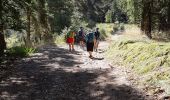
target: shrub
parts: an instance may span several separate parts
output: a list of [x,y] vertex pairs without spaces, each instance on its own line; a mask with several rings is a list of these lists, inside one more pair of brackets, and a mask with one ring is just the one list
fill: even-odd
[[105,20],[106,18],[105,22],[107,23],[111,23],[112,21],[112,11],[111,10],[108,10],[107,14],[106,12]]
[[17,47],[13,47],[7,50],[7,52],[10,56],[19,57],[24,57],[28,56],[36,51],[36,49],[35,48],[31,48],[19,46],[15,46]]
[[124,24],[121,24],[120,26],[120,30],[123,31],[125,30]]
[[113,32],[116,32],[120,29],[119,28],[116,24],[113,28]]
[[66,35],[64,34],[59,35],[55,36],[55,40],[54,40],[56,45],[61,44],[67,43],[66,42]]
[[24,41],[23,43],[22,38],[20,34],[18,33],[13,33],[9,38],[8,36],[6,40],[7,44],[7,47],[11,48],[12,47],[16,46],[20,46],[24,44]]
[[113,28],[114,24],[104,23],[99,23],[101,24],[97,24],[96,27],[98,27],[100,30],[101,34],[101,38],[104,40],[109,37],[110,37],[113,31]]

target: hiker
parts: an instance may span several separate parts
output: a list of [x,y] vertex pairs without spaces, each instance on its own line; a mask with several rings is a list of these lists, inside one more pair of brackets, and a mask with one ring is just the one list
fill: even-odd
[[69,51],[75,51],[74,47],[74,43],[75,39],[74,40],[75,36],[75,32],[71,31],[73,32],[68,32],[66,36],[67,39],[66,40],[69,46]]
[[95,46],[95,51],[97,52],[98,51],[98,47],[100,38],[100,35],[99,28],[96,28],[95,37],[96,41]]
[[94,45],[96,41],[94,33],[91,31],[86,35],[86,42],[87,50],[89,53],[89,58],[93,59],[94,57],[93,58],[92,54],[94,47]]
[[5,39],[3,33],[3,25],[0,25],[0,57],[2,57],[4,53],[4,51],[6,48],[6,44]]
[[85,34],[83,28],[84,27],[80,27],[80,30],[77,35],[79,36],[77,36],[79,41],[79,45],[83,48],[84,48]]

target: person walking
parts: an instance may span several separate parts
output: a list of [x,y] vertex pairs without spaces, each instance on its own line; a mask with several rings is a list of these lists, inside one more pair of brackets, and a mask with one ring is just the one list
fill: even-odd
[[86,44],[87,50],[89,54],[89,58],[93,59],[94,58],[92,54],[94,47],[94,45],[96,41],[94,33],[91,31],[86,35]]
[[80,47],[84,49],[85,42],[84,44],[85,38],[85,34],[83,28],[84,27],[80,27],[80,29],[77,35],[79,36],[77,36],[78,38]]
[[69,51],[75,51],[74,47],[74,43],[75,39],[74,40],[75,36],[75,32],[71,31],[72,32],[68,32],[66,36],[67,37],[66,42],[68,43],[69,47]]
[[99,44],[100,39],[100,35],[99,28],[96,28],[95,35],[96,42],[95,45],[95,50],[97,53]]

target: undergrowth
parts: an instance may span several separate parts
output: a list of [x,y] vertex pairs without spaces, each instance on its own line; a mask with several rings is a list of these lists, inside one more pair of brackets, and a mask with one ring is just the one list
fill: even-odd
[[36,49],[32,48],[30,48],[22,46],[18,46],[10,48],[7,50],[7,54],[10,56],[15,57],[26,57],[36,52]]
[[56,45],[61,45],[66,43],[66,39],[64,34],[60,35],[55,36],[54,40],[55,39],[54,41]]
[[170,43],[156,42],[148,40],[139,39],[135,39],[129,38],[130,39],[124,38],[119,38],[113,42],[106,54],[108,58],[113,59],[113,62],[116,63],[129,67],[133,70],[136,75],[139,75],[140,80],[139,81],[143,83],[148,83],[154,85],[163,87],[167,86],[169,86],[165,88],[167,94],[170,94]]
[[101,34],[101,39],[104,40],[105,40],[109,37],[110,37],[113,31],[114,24],[110,24],[106,23],[107,24],[100,23],[102,24],[97,24],[96,27],[98,27]]

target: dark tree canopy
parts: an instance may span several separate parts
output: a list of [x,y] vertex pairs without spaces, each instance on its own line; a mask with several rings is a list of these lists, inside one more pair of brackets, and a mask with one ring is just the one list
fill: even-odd
[[38,38],[40,40],[49,38],[51,33],[56,34],[60,34],[64,28],[69,28],[76,29],[80,26],[87,26],[91,28],[94,27],[96,23],[113,23],[117,22],[122,23],[136,24],[141,27],[141,30],[150,38],[152,38],[152,32],[155,31],[161,32],[160,31],[167,33],[170,29],[170,0],[0,0],[0,24],[4,23],[5,29],[20,30],[25,30],[27,34],[24,40],[26,44],[31,44],[31,37]]

